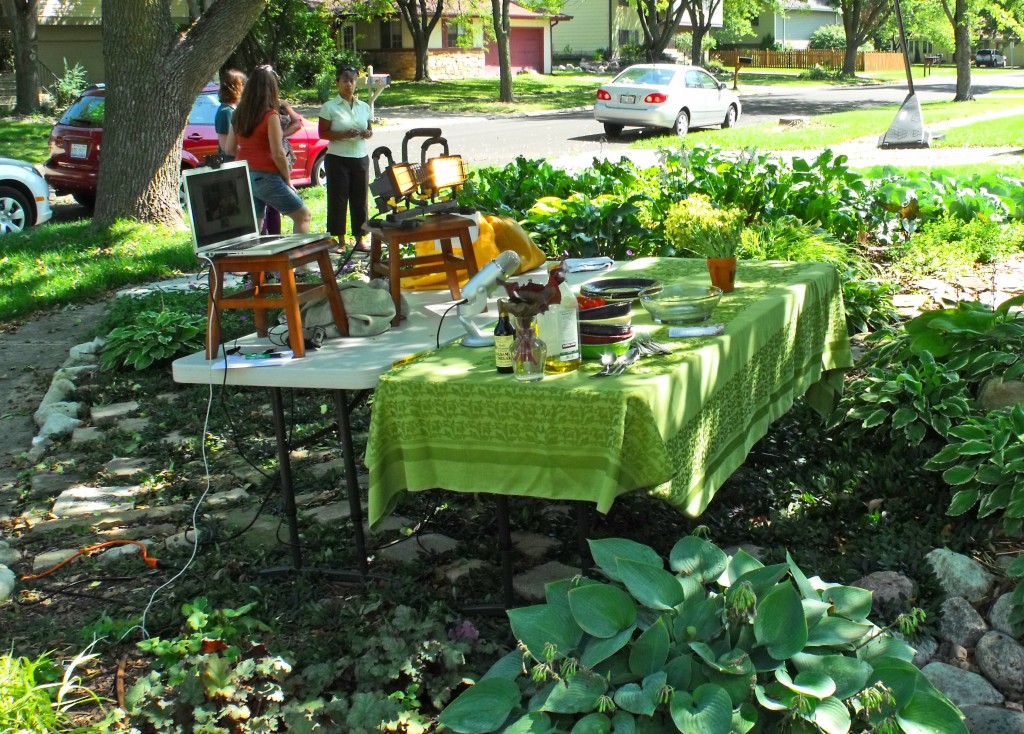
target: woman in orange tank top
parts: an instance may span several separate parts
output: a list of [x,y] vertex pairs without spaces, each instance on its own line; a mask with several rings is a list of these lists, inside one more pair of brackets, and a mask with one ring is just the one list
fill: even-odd
[[232,119],[232,125],[225,147],[225,152],[234,153],[237,160],[248,161],[253,198],[258,218],[262,222],[267,204],[294,220],[294,233],[308,233],[312,215],[290,183],[290,169],[284,149],[282,132],[278,111],[280,104],[276,74],[271,67],[265,65],[256,67],[248,79]]

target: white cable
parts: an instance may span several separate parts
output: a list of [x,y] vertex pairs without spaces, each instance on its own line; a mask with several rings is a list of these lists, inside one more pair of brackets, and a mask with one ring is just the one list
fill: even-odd
[[[209,425],[214,393],[212,379],[208,384],[209,389],[207,406],[204,418],[203,428],[200,437],[201,453],[204,469],[206,485],[201,495],[195,503],[192,514],[192,529],[194,537],[192,552],[186,564],[171,578],[154,590],[146,606],[143,611],[138,626],[144,639],[149,637],[145,624],[147,616],[158,594],[183,576],[192,564],[197,556],[199,545],[198,512],[203,502],[210,491],[212,483],[206,448],[206,437]],[[215,284],[219,284],[215,264],[213,260],[203,255],[199,255],[200,259],[206,261],[211,269],[212,280]],[[217,318],[215,300],[211,294],[213,307],[209,310],[208,321],[208,332],[213,323],[212,319]],[[132,626],[121,638],[122,641],[136,627]],[[228,366],[225,364],[225,379]],[[186,529],[185,534],[186,540],[188,531]],[[219,353],[220,347],[218,343],[217,348]],[[225,352],[225,362],[228,358]]]

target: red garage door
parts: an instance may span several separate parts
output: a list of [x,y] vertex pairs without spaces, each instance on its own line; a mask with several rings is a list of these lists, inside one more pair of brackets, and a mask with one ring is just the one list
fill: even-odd
[[[531,68],[543,74],[544,68],[544,36],[543,29],[537,28],[512,28],[510,33],[511,63],[513,69]],[[496,42],[491,41],[485,54],[485,65],[496,69],[499,65]]]

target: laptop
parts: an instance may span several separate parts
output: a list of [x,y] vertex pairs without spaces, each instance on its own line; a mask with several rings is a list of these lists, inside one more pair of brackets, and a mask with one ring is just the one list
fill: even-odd
[[329,233],[276,235],[260,235],[250,184],[248,164],[243,160],[223,164],[218,168],[199,168],[183,172],[186,206],[192,232],[194,251],[197,256],[210,258],[216,256],[240,254],[273,254],[330,237]]

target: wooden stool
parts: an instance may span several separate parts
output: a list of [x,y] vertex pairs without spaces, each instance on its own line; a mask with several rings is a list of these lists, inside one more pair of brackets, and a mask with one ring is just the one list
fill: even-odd
[[[283,307],[287,318],[289,342],[295,358],[305,357],[305,349],[299,304],[320,296],[327,296],[335,324],[343,336],[348,334],[347,319],[328,252],[338,244],[328,234],[323,239],[273,254],[240,254],[217,257],[209,273],[208,329],[206,344],[206,359],[214,359],[219,352],[220,338],[218,312],[229,309],[254,309],[256,332],[261,337],[266,337],[268,330],[267,310]],[[229,272],[250,274],[253,287],[236,294],[224,295],[224,275]],[[296,284],[295,268],[316,261],[323,283]],[[281,284],[265,284],[266,272],[279,272]]]
[[[470,277],[478,271],[469,230],[475,223],[469,218],[452,214],[429,215],[416,227],[409,229],[364,225],[364,229],[371,234],[370,279],[387,276],[390,281],[390,290],[396,311],[392,326],[398,326],[401,317],[400,278],[442,272],[446,273],[449,289],[453,299],[461,300],[461,293],[457,272],[464,269]],[[422,256],[401,257],[400,247],[404,244],[440,239],[442,253]],[[458,238],[462,251],[462,257],[454,256],[451,243],[454,237]],[[385,243],[387,248],[387,259],[383,257]]]

